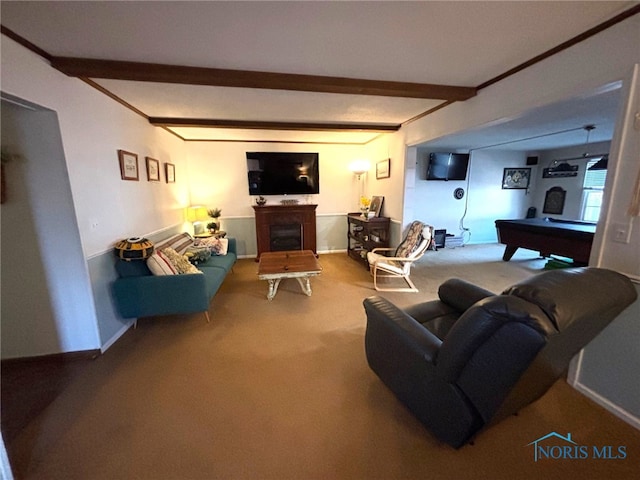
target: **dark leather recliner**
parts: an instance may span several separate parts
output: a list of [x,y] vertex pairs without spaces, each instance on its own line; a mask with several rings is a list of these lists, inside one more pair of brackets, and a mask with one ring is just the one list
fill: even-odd
[[536,275],[507,289],[498,295],[459,279],[451,279],[441,285],[438,292],[440,300],[425,302],[403,310],[382,297],[374,296],[364,300],[367,322],[365,341],[366,356],[370,367],[419,420],[439,439],[456,448],[461,447],[482,429],[512,414],[541,397],[568,368],[570,360],[618,315],[637,298],[636,289],[627,277],[611,270],[587,267],[549,271]]

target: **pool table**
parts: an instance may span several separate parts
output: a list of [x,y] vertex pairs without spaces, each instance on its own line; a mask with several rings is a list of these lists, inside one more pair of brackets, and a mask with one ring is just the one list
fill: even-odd
[[539,251],[541,256],[548,257],[552,254],[573,259],[576,264],[588,264],[592,244],[596,226],[592,223],[548,218],[531,218],[515,220],[495,220],[499,242],[506,245],[503,257],[503,261],[509,261],[518,248],[524,248]]

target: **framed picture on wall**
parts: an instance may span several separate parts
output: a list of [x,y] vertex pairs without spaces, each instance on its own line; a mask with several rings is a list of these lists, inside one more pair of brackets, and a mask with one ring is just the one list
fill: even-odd
[[118,155],[120,167],[121,177],[124,180],[139,181],[138,158],[137,154],[129,152],[122,150],[118,150]]
[[390,178],[390,159],[386,159],[376,163],[376,179]]
[[165,171],[166,183],[175,183],[175,165],[170,163],[165,163]]
[[503,172],[502,189],[525,189],[529,188],[531,172],[531,168],[505,168]]
[[145,157],[146,161],[147,175],[148,181],[160,181],[160,162],[150,157]]
[[561,215],[563,212],[565,202],[566,192],[567,191],[558,186],[550,188],[545,195],[545,199],[543,209],[543,213],[556,214]]

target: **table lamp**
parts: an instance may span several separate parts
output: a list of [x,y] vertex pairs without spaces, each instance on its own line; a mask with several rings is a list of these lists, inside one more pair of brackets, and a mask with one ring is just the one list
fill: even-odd
[[207,207],[203,206],[197,205],[188,207],[186,214],[187,220],[193,224],[194,232],[195,235],[202,233],[204,229],[202,222],[208,219]]

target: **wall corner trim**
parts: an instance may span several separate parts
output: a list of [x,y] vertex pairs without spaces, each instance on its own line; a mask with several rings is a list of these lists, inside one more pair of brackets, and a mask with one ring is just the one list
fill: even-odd
[[588,398],[601,406],[611,413],[636,429],[640,430],[640,419],[609,400],[586,386],[579,381],[577,381],[571,386]]

